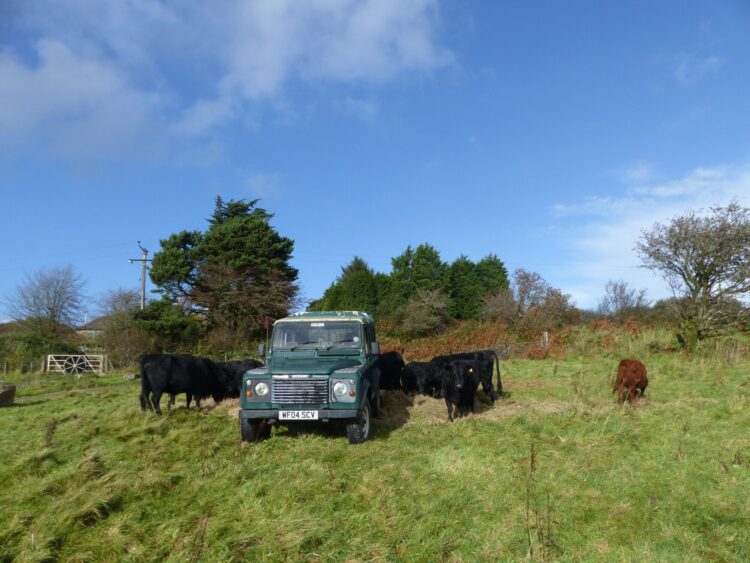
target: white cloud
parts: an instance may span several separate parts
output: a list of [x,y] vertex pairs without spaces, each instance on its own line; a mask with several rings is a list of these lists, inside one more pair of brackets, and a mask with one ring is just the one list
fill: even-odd
[[653,180],[655,175],[653,168],[649,163],[639,162],[618,171],[617,175],[621,181],[627,184],[642,184]]
[[693,196],[698,198],[710,194],[730,192],[737,188],[737,183],[747,179],[747,171],[743,172],[729,167],[715,167],[711,168],[698,168],[686,177],[658,185],[642,187],[637,190],[639,194],[661,198],[670,198],[682,196]]
[[71,0],[67,2],[18,3],[13,9],[13,26],[26,43],[0,45],[0,143],[13,144],[20,139],[37,141],[40,134],[54,144],[56,139],[67,138],[70,150],[78,143],[107,147],[112,138],[149,137],[143,130],[156,122],[161,130],[187,138],[202,137],[213,128],[230,123],[256,124],[259,108],[285,111],[306,90],[317,96],[328,85],[368,89],[365,95],[345,100],[351,115],[373,119],[378,105],[369,93],[396,79],[423,76],[450,63],[453,56],[438,44],[439,0],[305,0],[220,0],[210,3],[194,0],[171,4],[141,0],[101,2],[97,0]]
[[614,214],[618,215],[624,212],[632,206],[634,202],[629,198],[621,198],[617,199],[606,197],[593,196],[587,198],[582,202],[570,204],[553,204],[552,209],[553,213],[560,217],[575,216],[610,216]]
[[373,121],[377,114],[378,110],[378,104],[374,100],[368,99],[363,99],[351,97],[346,97],[340,105],[340,107],[344,114],[358,118],[368,123]]
[[697,168],[683,178],[639,188],[619,197],[592,197],[575,204],[560,204],[553,206],[553,212],[564,217],[575,217],[577,226],[567,241],[573,254],[568,266],[568,285],[562,288],[573,295],[580,306],[594,308],[602,294],[608,279],[623,279],[635,288],[648,288],[650,298],[661,298],[669,295],[665,281],[640,266],[640,261],[634,249],[644,229],[649,229],[656,223],[664,223],[690,210],[700,211],[735,200],[746,206],[750,206],[750,165]]
[[[196,107],[207,105],[214,109],[215,124],[219,125],[243,103],[256,102],[278,96],[290,82],[316,82],[382,84],[400,75],[429,72],[450,63],[451,55],[436,45],[434,36],[437,22],[437,0],[418,0],[407,2],[396,0],[314,0],[301,3],[291,0],[277,0],[273,2],[260,1],[243,3],[234,7],[227,29],[227,47],[221,58],[224,62],[223,74],[214,97],[196,102],[196,106],[188,109],[185,118],[194,122],[193,116]],[[207,120],[201,124],[207,128],[211,123]]]
[[166,100],[158,94],[140,91],[131,84],[124,73],[94,54],[84,57],[78,56],[62,43],[51,40],[43,40],[34,45],[39,64],[28,66],[8,52],[0,53],[0,142],[7,144],[21,143],[35,136],[41,136],[60,152],[82,149],[93,153],[131,143],[134,137],[142,137],[153,128],[153,116]]
[[280,195],[283,191],[283,186],[280,177],[276,174],[255,174],[248,178],[245,183],[251,198],[259,198],[265,200]]
[[703,57],[687,53],[681,53],[675,57],[673,73],[675,78],[680,82],[687,85],[695,84],[709,74],[714,73],[721,69],[725,61],[720,57],[713,55]]
[[185,110],[181,118],[174,126],[174,131],[179,134],[190,136],[201,134],[218,123],[223,122],[232,117],[235,112],[232,99],[224,97],[208,100],[200,100],[196,102],[189,108]]

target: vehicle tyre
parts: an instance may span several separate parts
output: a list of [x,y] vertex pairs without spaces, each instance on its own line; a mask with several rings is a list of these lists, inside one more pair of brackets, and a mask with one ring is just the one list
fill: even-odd
[[270,436],[271,427],[266,419],[256,419],[240,418],[240,428],[242,440],[246,442],[257,442],[266,439]]
[[378,418],[380,415],[382,404],[382,397],[381,393],[378,389],[373,395],[373,399],[371,403],[371,413],[373,418]]
[[371,429],[371,411],[369,399],[365,399],[365,400],[360,413],[355,422],[346,425],[348,439],[350,444],[359,444],[365,441],[369,438]]

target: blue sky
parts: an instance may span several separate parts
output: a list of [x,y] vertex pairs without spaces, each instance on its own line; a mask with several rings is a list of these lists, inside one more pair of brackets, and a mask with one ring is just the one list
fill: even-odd
[[448,262],[463,253],[476,260],[495,252],[509,267],[536,271],[583,307],[596,307],[608,279],[623,279],[655,299],[669,294],[662,280],[641,268],[633,248],[642,230],[684,212],[737,201],[750,207],[750,3],[743,1],[589,1],[351,0],[182,2],[71,0],[64,2],[0,1],[0,298],[5,297],[29,274],[43,268],[71,263],[84,277],[92,300],[110,288],[138,288],[140,269],[127,259],[139,256],[136,240],[154,252],[168,235],[182,229],[204,228],[215,198],[261,198],[279,232],[296,240],[294,258],[305,298],[317,298],[355,254],[382,272],[408,244],[431,243]]

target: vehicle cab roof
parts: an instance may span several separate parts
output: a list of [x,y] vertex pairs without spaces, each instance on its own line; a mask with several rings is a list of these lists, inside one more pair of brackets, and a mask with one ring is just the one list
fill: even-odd
[[298,322],[321,321],[356,321],[362,323],[374,324],[374,320],[372,316],[365,312],[357,311],[307,311],[303,312],[294,313],[288,317],[277,320],[274,324],[281,322]]

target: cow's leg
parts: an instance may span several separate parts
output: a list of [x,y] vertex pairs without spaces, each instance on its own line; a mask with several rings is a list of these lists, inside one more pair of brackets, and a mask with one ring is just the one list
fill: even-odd
[[174,406],[176,401],[176,394],[172,393],[169,394],[169,399],[167,404],[168,408],[168,410],[171,410],[172,406]]
[[152,391],[151,401],[154,407],[155,412],[159,415],[163,414],[162,413],[160,407],[160,401],[162,393],[161,391]]
[[190,404],[192,400],[193,397],[191,393],[186,393],[186,408],[190,409]]
[[496,392],[495,394],[494,386],[491,380],[487,381],[482,381],[482,385],[483,391],[486,396],[489,396],[490,402],[492,405],[496,401],[497,397]]
[[196,409],[200,409],[200,404],[201,398],[197,396],[195,398]]
[[452,423],[454,421],[453,412],[453,405],[451,401],[446,397],[445,401],[448,413],[449,419]]
[[629,399],[631,404],[633,404],[638,401],[637,400],[636,386],[631,386],[629,390]]
[[149,397],[151,390],[149,382],[147,376],[142,369],[141,376],[141,393],[139,398],[140,400],[141,409],[144,413],[147,406],[149,410],[152,410],[152,406],[150,402]]
[[622,405],[624,401],[625,388],[624,384],[620,383],[622,384],[618,385],[617,391],[618,397],[618,404]]

